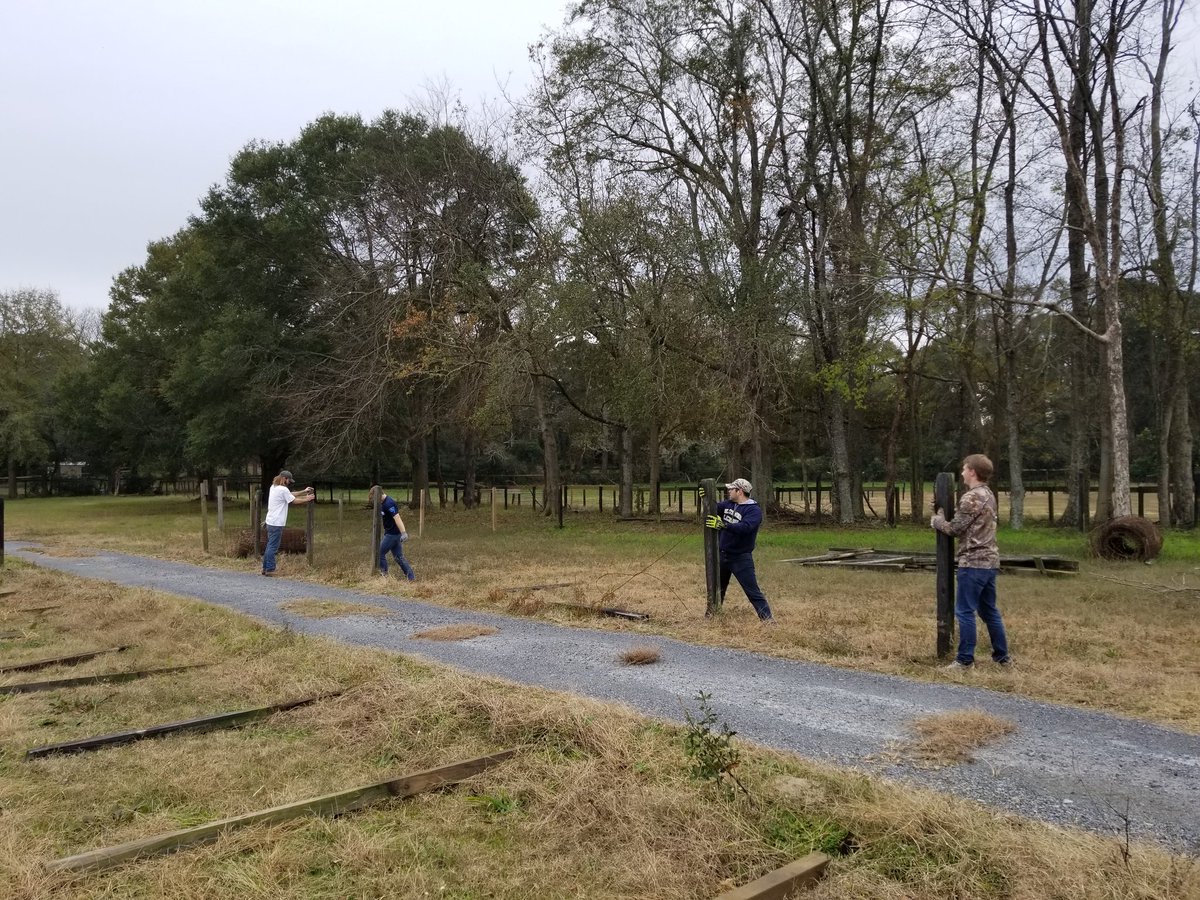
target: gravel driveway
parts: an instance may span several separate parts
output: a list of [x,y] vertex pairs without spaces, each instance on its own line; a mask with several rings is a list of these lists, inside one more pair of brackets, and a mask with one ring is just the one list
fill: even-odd
[[[745,739],[818,760],[850,766],[940,790],[1051,823],[1080,826],[1104,834],[1123,834],[1127,816],[1133,837],[1156,841],[1193,854],[1200,850],[1200,737],[1136,721],[954,684],[931,684],[734,650],[693,645],[669,638],[562,626],[524,618],[457,609],[291,580],[106,552],[82,558],[49,557],[23,549],[31,545],[13,541],[6,547],[17,559],[82,577],[158,590],[217,604],[308,634],[329,636],[347,643],[402,652],[477,673],[627,705],[648,715],[679,721],[700,690],[711,693],[713,710]],[[933,770],[878,759],[890,744],[909,738],[905,725],[916,716],[975,707],[1016,723],[1016,733],[977,752],[975,762]],[[392,615],[311,619],[281,610],[280,604],[302,597],[368,603],[391,609]],[[422,629],[468,622],[498,627],[498,634],[457,642],[413,641],[409,635]],[[617,655],[633,645],[659,646],[663,658],[655,665],[626,667],[617,663]]]

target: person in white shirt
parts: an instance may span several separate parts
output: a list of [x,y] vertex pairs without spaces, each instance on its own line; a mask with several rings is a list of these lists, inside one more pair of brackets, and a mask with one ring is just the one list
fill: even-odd
[[263,557],[262,576],[275,576],[276,560],[287,518],[289,505],[293,503],[306,503],[315,500],[315,490],[310,486],[298,493],[293,493],[291,489],[295,482],[292,473],[284,469],[273,480],[268,497],[267,514],[265,520],[267,532],[267,542]]

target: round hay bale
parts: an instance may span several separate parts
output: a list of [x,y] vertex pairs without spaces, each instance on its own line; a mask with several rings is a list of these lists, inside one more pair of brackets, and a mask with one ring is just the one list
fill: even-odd
[[1148,561],[1157,558],[1162,548],[1162,536],[1156,524],[1142,517],[1132,515],[1115,518],[1102,523],[1091,531],[1090,540],[1093,553],[1100,558],[1118,561]]

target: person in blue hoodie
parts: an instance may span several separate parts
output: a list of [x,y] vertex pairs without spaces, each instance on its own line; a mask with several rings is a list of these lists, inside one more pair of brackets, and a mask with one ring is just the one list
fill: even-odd
[[727,499],[717,504],[717,514],[708,516],[705,525],[719,531],[720,587],[723,602],[731,576],[736,578],[762,622],[773,622],[772,613],[768,602],[757,582],[752,554],[755,547],[757,534],[763,519],[762,508],[749,496],[753,485],[743,477],[726,484]]

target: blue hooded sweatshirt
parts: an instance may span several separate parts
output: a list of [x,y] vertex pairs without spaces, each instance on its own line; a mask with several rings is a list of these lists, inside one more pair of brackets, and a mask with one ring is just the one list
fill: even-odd
[[725,527],[720,531],[719,546],[721,551],[730,554],[750,553],[755,549],[756,536],[763,519],[762,510],[755,500],[749,498],[742,503],[736,504],[728,500],[717,502],[717,514],[722,517]]

